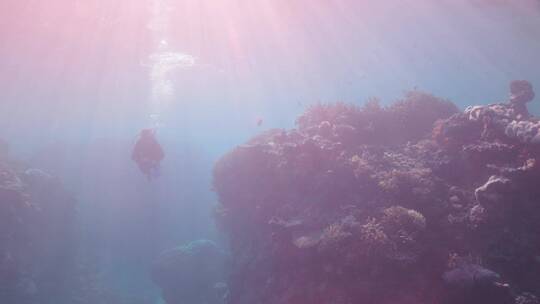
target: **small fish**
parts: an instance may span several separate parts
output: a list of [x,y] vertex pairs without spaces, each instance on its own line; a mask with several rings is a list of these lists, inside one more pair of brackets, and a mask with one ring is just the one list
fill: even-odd
[[257,121],[257,126],[260,127],[263,123],[263,119],[262,118],[258,118]]

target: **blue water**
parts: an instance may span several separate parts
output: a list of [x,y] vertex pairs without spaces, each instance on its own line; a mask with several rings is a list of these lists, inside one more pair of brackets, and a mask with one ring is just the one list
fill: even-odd
[[[52,1],[5,0],[0,3],[0,137],[10,143],[12,157],[57,176],[76,198],[85,246],[100,258],[105,282],[117,292],[159,301],[159,292],[147,275],[149,262],[162,251],[196,239],[222,240],[211,215],[216,198],[211,189],[211,167],[221,155],[263,130],[293,127],[295,119],[307,106],[320,102],[344,101],[359,104],[376,95],[386,104],[401,97],[406,90],[420,89],[451,100],[461,107],[506,100],[510,80],[525,79],[540,88],[540,5],[539,1],[438,0],[406,1],[388,0],[376,2],[345,0],[319,1],[294,1],[188,0],[138,1],[124,0]],[[131,148],[140,129],[155,126],[166,154],[160,178],[149,183],[130,159]],[[169,69],[161,75],[151,55],[176,54]],[[532,113],[540,114],[540,104],[536,101],[529,108]],[[155,22],[168,27],[161,31]],[[166,7],[156,10],[156,3]]]

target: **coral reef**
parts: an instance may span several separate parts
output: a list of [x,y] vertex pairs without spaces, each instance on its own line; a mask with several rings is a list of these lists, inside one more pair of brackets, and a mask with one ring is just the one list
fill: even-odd
[[76,230],[74,224],[75,216],[75,201],[64,189],[58,180],[44,172],[36,169],[27,169],[2,157],[0,164],[0,299],[6,303],[34,303],[38,300],[47,299],[57,299],[65,294],[65,289],[70,283],[70,269],[75,264],[74,259],[76,249]]
[[540,122],[528,113],[525,105],[535,97],[531,85],[524,80],[511,83],[511,99],[504,103],[470,107],[461,113],[452,103],[415,90],[393,105],[382,107],[374,99],[361,108],[340,103],[313,106],[297,120],[297,130],[268,130],[223,156],[214,167],[214,188],[219,197],[216,219],[220,229],[228,235],[232,256],[228,303],[241,304],[261,303],[266,304],[442,303],[446,304],[489,303],[537,303],[540,292],[540,188],[536,186],[540,177]]
[[198,240],[162,253],[156,260],[152,268],[152,277],[154,281],[162,290],[162,294],[165,301],[169,304],[192,303],[219,304],[224,303],[227,292],[227,286],[224,282],[224,267],[226,258],[226,254],[213,242],[208,240]]

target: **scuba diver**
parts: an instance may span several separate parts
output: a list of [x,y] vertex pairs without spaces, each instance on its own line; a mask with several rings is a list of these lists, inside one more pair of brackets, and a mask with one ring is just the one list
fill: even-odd
[[136,142],[132,152],[132,158],[137,164],[142,173],[146,175],[149,180],[159,177],[160,173],[160,163],[164,157],[164,153],[162,148],[155,136],[155,129],[143,129],[140,133],[137,142]]

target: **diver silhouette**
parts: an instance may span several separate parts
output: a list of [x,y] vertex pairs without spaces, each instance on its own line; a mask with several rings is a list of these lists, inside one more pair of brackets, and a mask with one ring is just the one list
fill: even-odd
[[136,143],[135,144],[132,153],[132,160],[136,162],[142,173],[146,175],[149,180],[159,177],[160,173],[160,163],[163,159],[165,155],[161,146],[158,142],[155,135],[155,130],[151,129],[143,129],[140,133]]

